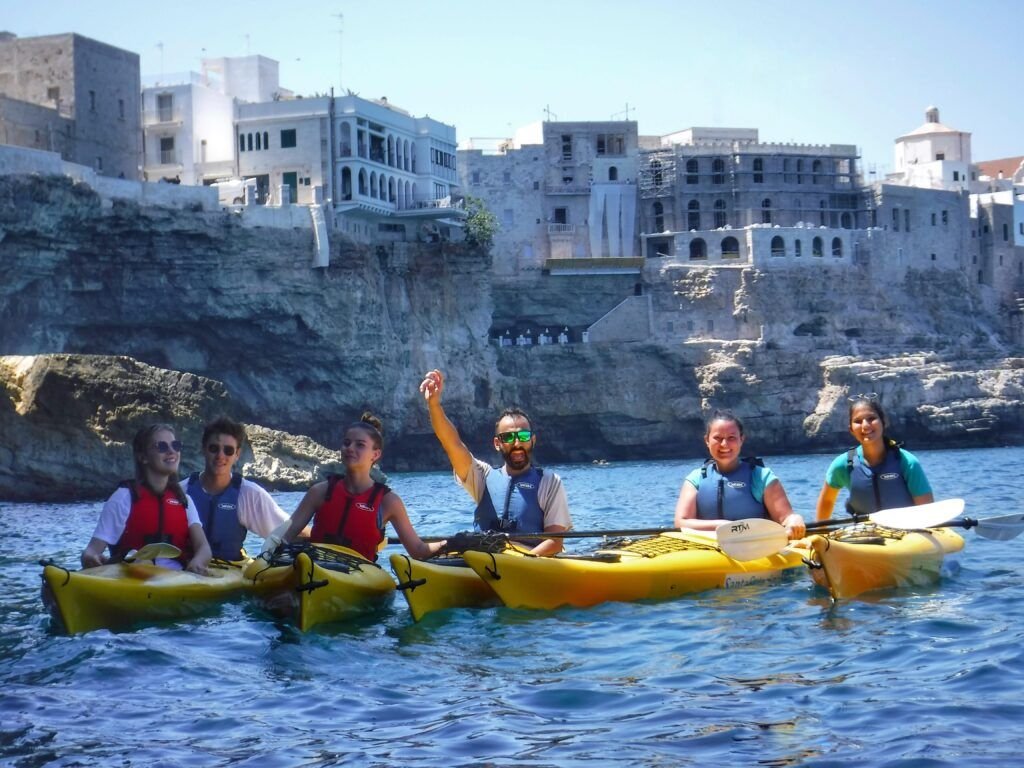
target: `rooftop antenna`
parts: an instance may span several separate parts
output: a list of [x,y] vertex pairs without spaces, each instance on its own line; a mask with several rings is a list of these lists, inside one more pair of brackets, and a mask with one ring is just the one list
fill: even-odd
[[344,94],[343,85],[343,28],[344,14],[340,12],[331,15],[338,19],[339,52],[338,50],[339,60],[338,64],[339,82],[339,94]]
[[635,111],[635,107],[630,107],[627,101],[625,105],[625,110],[611,115],[610,118],[612,120],[616,120],[620,115],[625,115],[624,119],[627,121],[630,119],[630,112]]
[[557,114],[552,113],[549,106],[550,105],[546,105],[544,110],[546,117],[546,121],[551,122],[553,118],[556,122],[558,118]]

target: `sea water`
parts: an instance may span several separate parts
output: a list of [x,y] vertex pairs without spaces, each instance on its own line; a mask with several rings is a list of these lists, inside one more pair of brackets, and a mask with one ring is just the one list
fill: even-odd
[[[560,766],[593,765],[660,766],[1016,766],[1024,759],[1024,583],[1020,539],[996,543],[967,532],[964,553],[947,562],[941,582],[925,588],[883,592],[835,605],[800,572],[776,585],[749,586],[660,601],[547,611],[453,609],[414,624],[400,595],[381,613],[303,634],[242,599],[197,620],[67,637],[54,632],[40,598],[40,557],[73,567],[94,526],[101,504],[0,504],[0,764],[16,766],[152,765],[157,766]],[[554,466],[564,479],[577,529],[670,526],[679,484],[700,460]],[[980,517],[1021,511],[1023,448],[918,452],[938,498],[963,497],[969,515]],[[390,476],[421,535],[443,535],[468,528],[471,505],[447,472]],[[767,457],[798,511],[813,519],[813,506],[830,456]],[[301,495],[278,494],[280,505],[292,512]],[[595,543],[574,539],[569,549],[584,550]]]

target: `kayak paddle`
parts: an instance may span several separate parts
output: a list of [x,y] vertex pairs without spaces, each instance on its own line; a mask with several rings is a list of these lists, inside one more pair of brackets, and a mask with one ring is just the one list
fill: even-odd
[[136,551],[130,552],[124,557],[124,562],[153,561],[159,558],[168,559],[175,559],[181,556],[182,552],[178,547],[168,543],[153,543],[142,546],[142,548]]

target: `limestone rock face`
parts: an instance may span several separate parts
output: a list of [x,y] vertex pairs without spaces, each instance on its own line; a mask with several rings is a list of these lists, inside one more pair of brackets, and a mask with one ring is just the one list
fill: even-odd
[[[495,278],[490,257],[461,245],[398,242],[367,247],[332,232],[329,268],[314,268],[311,230],[246,227],[231,213],[163,209],[100,199],[92,190],[62,178],[0,176],[0,354],[14,356],[1,369],[7,397],[0,404],[0,482],[21,498],[54,498],[103,491],[132,468],[125,444],[141,421],[157,416],[175,423],[196,452],[202,422],[222,410],[254,427],[249,472],[278,487],[302,488],[332,469],[343,428],[368,409],[383,419],[386,445],[382,466],[391,471],[448,467],[416,388],[425,372],[437,366],[448,375],[443,404],[469,448],[482,458],[494,457],[492,430],[501,408],[518,404],[534,417],[540,463],[701,456],[704,418],[715,408],[731,408],[745,420],[752,452],[827,452],[848,446],[847,397],[860,392],[879,392],[897,434],[914,447],[1004,444],[1024,440],[1021,350],[1004,338],[987,292],[955,270],[906,271],[901,281],[878,278],[867,262],[842,269],[811,258],[793,269],[703,268],[649,259],[639,274],[545,275],[538,271]],[[507,330],[582,329],[610,316],[625,298],[650,301],[649,341],[499,348],[487,338]],[[326,449],[278,435],[307,435]],[[69,435],[80,437],[80,451],[67,448]]]
[[[203,424],[220,414],[237,410],[222,383],[196,375],[160,369],[123,357],[60,355],[0,358],[0,499],[41,501],[103,498],[111,493],[119,481],[133,475],[131,441],[138,428],[154,423],[168,423],[185,445],[180,474],[202,469],[201,438]],[[284,490],[302,490],[328,472],[344,472],[339,455],[305,437],[298,437],[256,426],[249,426],[250,445],[243,453],[243,474],[269,487]]]

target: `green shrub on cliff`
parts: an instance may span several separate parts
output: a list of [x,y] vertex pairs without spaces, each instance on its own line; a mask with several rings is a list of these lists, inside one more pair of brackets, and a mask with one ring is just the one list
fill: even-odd
[[494,235],[499,225],[496,216],[487,208],[482,200],[468,195],[465,199],[465,208],[467,215],[464,228],[465,242],[469,245],[488,252],[493,244]]

